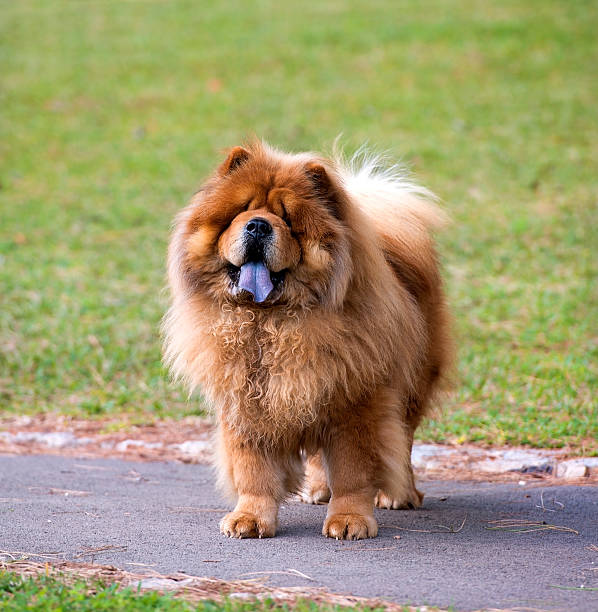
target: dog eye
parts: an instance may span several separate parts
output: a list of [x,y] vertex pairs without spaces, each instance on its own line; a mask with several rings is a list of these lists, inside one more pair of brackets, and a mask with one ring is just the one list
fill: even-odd
[[283,202],[281,202],[281,206],[283,211],[282,217],[281,217],[290,229],[291,227],[291,221],[285,206]]

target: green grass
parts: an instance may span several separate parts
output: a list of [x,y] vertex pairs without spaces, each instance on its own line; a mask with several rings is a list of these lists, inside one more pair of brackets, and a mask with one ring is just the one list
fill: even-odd
[[590,1],[533,0],[529,2],[429,1],[425,3],[360,0],[312,3],[151,1],[143,2],[2,1],[0,25],[1,98],[0,131],[0,379],[1,409],[7,412],[61,411],[81,415],[136,413],[145,418],[201,412],[200,401],[187,402],[181,390],[170,385],[161,366],[157,327],[164,308],[164,257],[170,219],[227,147],[254,133],[290,150],[327,149],[341,131],[349,149],[365,141],[404,157],[419,178],[443,198],[455,221],[440,239],[458,338],[459,356],[457,387],[442,416],[421,430],[422,439],[575,447],[581,452],[598,453],[598,289],[598,156],[597,3]]
[[[88,583],[82,580],[69,584],[52,577],[24,578],[13,572],[0,571],[0,611],[7,612],[26,610],[38,612],[65,610],[81,612],[112,611],[120,610],[145,611],[158,610],[172,612],[190,612],[194,610],[201,612],[219,612],[228,609],[232,611],[232,607],[215,604],[209,602],[196,606],[182,600],[152,592],[139,593],[130,588],[119,590],[117,584],[107,585],[100,582]],[[237,612],[243,612],[240,605]],[[245,607],[249,610],[256,608]]]
[[[339,612],[351,610],[361,612],[381,612],[381,608],[372,608],[360,606],[356,608],[346,608],[334,605],[320,604],[307,600],[300,600],[292,606],[278,604],[268,598],[261,601],[250,600],[246,601],[227,599],[220,603],[208,600],[197,603],[191,603],[183,598],[175,598],[168,594],[164,595],[154,591],[145,591],[141,592],[131,588],[119,588],[118,584],[106,584],[100,581],[68,580],[51,576],[23,577],[13,572],[0,570],[0,612],[14,612],[25,610],[36,612],[47,612],[59,610],[65,610],[77,612],[124,611],[147,612],[158,610],[168,612],[265,612],[272,610],[302,612]],[[405,607],[405,612],[415,609]]]

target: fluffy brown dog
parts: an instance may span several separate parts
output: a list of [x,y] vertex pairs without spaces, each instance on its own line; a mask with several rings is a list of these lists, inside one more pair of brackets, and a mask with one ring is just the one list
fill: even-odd
[[413,435],[447,369],[450,343],[448,320],[435,251],[429,231],[442,223],[444,215],[433,203],[431,194],[387,170],[379,171],[377,160],[365,157],[359,169],[310,154],[289,155],[257,142],[247,148],[236,147],[177,218],[167,258],[172,305],[164,320],[165,358],[175,376],[185,379],[191,389],[199,386],[215,410],[218,422],[216,463],[220,482],[237,501],[236,508],[219,523],[222,533],[232,537],[270,537],[276,533],[278,504],[290,493],[302,489],[304,501],[330,501],[322,534],[337,538],[357,539],[377,536],[373,507],[419,507],[424,496],[416,489],[410,459]]

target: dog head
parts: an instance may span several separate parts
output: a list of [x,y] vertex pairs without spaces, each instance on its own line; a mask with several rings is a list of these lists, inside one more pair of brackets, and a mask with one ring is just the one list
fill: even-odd
[[352,272],[350,252],[350,203],[333,166],[325,160],[308,154],[290,155],[277,152],[263,144],[257,143],[247,147],[235,147],[179,217],[170,253],[170,280],[190,291],[201,292],[219,302],[242,303],[259,309],[278,305],[339,307],[343,301]]

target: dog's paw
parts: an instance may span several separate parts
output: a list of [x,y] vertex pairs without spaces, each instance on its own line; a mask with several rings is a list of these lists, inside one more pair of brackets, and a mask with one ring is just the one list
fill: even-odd
[[300,491],[299,496],[302,502],[310,504],[323,504],[329,502],[331,495],[330,490],[327,485],[310,486],[308,482],[305,487]]
[[239,511],[233,511],[224,516],[220,523],[220,529],[221,533],[229,537],[238,538],[255,538],[274,537],[276,528],[275,523],[270,523],[251,513]]
[[388,495],[380,489],[376,495],[375,502],[376,507],[386,509],[415,509],[420,507],[423,502],[424,494],[419,491],[414,487],[403,496],[394,498]]
[[355,540],[376,537],[378,532],[378,526],[376,520],[371,516],[366,516],[358,514],[334,514],[327,517],[323,525],[322,534],[327,537],[339,539]]

